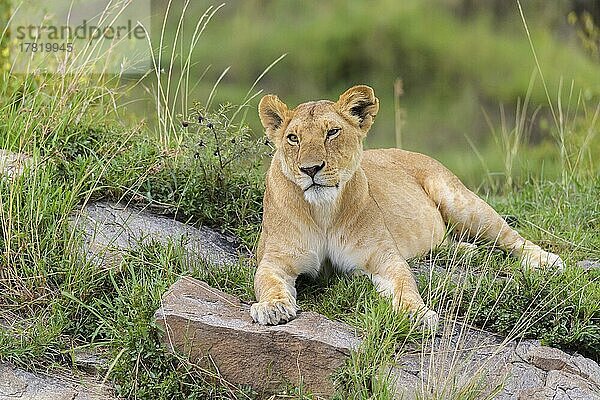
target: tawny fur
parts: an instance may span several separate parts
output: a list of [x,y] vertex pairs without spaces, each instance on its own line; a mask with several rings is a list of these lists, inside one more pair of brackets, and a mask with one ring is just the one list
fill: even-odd
[[[294,318],[297,312],[295,282],[299,274],[316,274],[325,260],[329,259],[334,266],[346,271],[367,274],[381,293],[392,297],[394,308],[404,308],[421,317],[429,327],[437,325],[437,314],[424,304],[406,260],[425,253],[443,242],[450,226],[458,233],[487,240],[520,258],[524,264],[535,267],[546,265],[563,266],[559,256],[547,252],[518,234],[486,203],[469,190],[448,170],[438,162],[424,155],[397,149],[363,151],[362,144],[378,111],[379,102],[369,86],[355,86],[342,94],[337,102],[321,101],[304,103],[291,110],[274,95],[267,95],[260,101],[259,114],[267,135],[277,148],[267,175],[262,230],[257,252],[258,266],[255,277],[255,291],[258,302],[252,305],[251,312],[254,321],[263,324],[280,324]],[[312,178],[307,171],[317,166],[323,166]]]

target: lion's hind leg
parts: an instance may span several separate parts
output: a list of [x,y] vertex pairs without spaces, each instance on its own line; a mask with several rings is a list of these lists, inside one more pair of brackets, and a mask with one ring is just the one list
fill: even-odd
[[449,238],[445,241],[445,245],[449,248],[453,250],[456,255],[464,256],[468,256],[472,255],[476,253],[478,248],[477,244],[463,240],[466,238],[461,238],[457,236]]
[[488,204],[464,186],[460,180],[444,167],[437,163],[435,173],[430,173],[423,181],[423,186],[425,190],[438,206],[443,218],[447,225],[454,228],[459,237],[466,236],[477,239],[483,239],[509,252],[520,259],[523,265],[531,267],[553,266],[559,269],[564,268],[564,264],[558,255],[543,250],[539,246],[524,238],[515,230],[511,228],[505,220]]
[[395,310],[407,310],[412,319],[421,323],[425,327],[433,330],[437,329],[439,318],[437,313],[426,306],[420,294],[414,277],[407,263],[400,256],[393,256],[389,257],[383,257],[371,264],[366,272],[370,277],[377,291],[383,296],[387,296],[391,297],[393,306]]

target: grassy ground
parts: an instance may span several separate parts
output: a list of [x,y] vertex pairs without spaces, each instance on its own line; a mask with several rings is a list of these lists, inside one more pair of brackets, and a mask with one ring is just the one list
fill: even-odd
[[[63,76],[16,76],[3,72],[0,81],[0,148],[30,154],[35,162],[23,177],[14,180],[0,179],[0,324],[0,359],[34,371],[55,367],[74,368],[73,353],[89,347],[107,356],[110,366],[106,377],[122,396],[141,399],[216,398],[259,398],[260,394],[222,382],[213,372],[199,370],[183,356],[168,354],[159,342],[159,331],[151,319],[165,290],[182,275],[191,275],[251,302],[253,266],[245,261],[221,270],[200,264],[188,265],[178,245],[148,245],[127,254],[116,269],[102,270],[77,258],[78,237],[69,228],[68,217],[83,204],[100,199],[124,200],[145,204],[193,224],[206,224],[237,235],[248,248],[254,247],[260,223],[264,156],[272,150],[245,127],[246,113],[254,113],[243,98],[241,107],[212,107],[208,112],[200,105],[190,104],[181,111],[156,107],[156,127],[125,117],[126,110],[117,105],[128,89],[117,82],[81,72]],[[454,248],[440,248],[421,260],[411,260],[413,266],[435,263],[444,267],[420,278],[421,293],[447,322],[463,321],[512,337],[533,337],[552,345],[600,360],[600,270],[586,271],[575,265],[581,259],[600,260],[600,189],[599,166],[593,156],[600,147],[597,131],[598,108],[578,100],[574,112],[549,125],[550,136],[535,149],[524,145],[522,120],[496,131],[498,147],[493,156],[501,167],[501,175],[487,163],[488,153],[468,158],[484,172],[477,191],[503,214],[513,215],[523,235],[562,255],[569,266],[565,272],[522,270],[517,261],[485,246],[474,253],[463,253]],[[421,342],[405,316],[390,313],[390,303],[379,298],[369,280],[328,274],[300,284],[299,302],[303,310],[314,310],[357,327],[365,342],[336,377],[340,398],[390,398],[389,387],[378,367],[392,361],[408,342]],[[455,387],[449,392],[424,394],[424,398],[475,398],[481,393],[475,381],[467,394]],[[280,395],[290,398],[312,398],[301,389],[290,387]],[[547,180],[541,168],[526,168],[528,163],[539,163],[556,172]],[[458,274],[466,277],[458,281],[451,279]],[[156,91],[163,89],[159,76]]]
[[[53,366],[72,367],[74,350],[91,347],[107,355],[111,366],[108,376],[121,395],[140,398],[254,398],[256,393],[215,383],[209,371],[199,371],[183,357],[171,355],[163,350],[152,317],[166,288],[182,275],[189,274],[250,301],[252,297],[252,266],[242,263],[217,271],[203,265],[187,265],[178,246],[148,246],[126,255],[119,268],[104,271],[78,260],[75,251],[77,240],[68,227],[68,216],[83,203],[104,198],[150,203],[193,223],[205,223],[237,234],[248,247],[252,247],[259,229],[262,185],[260,158],[269,148],[251,138],[245,129],[228,121],[235,108],[226,107],[210,113],[197,109],[178,121],[174,140],[165,148],[145,126],[119,126],[115,115],[106,117],[103,106],[88,107],[102,95],[105,82],[85,83],[85,93],[69,102],[43,94],[80,84],[75,80],[63,86],[43,78],[21,80],[5,75],[1,110],[2,148],[33,154],[35,166],[19,180],[0,180],[2,234],[0,264],[1,304],[0,359],[30,369],[43,369]],[[422,293],[446,320],[463,320],[502,334],[539,338],[548,344],[600,360],[600,271],[585,271],[574,264],[581,259],[600,259],[599,208],[600,184],[596,170],[589,166],[573,171],[565,167],[563,178],[557,181],[530,178],[496,189],[505,193],[487,198],[501,213],[513,215],[524,235],[563,256],[569,266],[565,273],[521,270],[517,262],[485,247],[470,255],[461,255],[453,249],[440,249],[424,260],[413,260],[413,264],[435,262],[446,270],[421,279]],[[394,317],[366,279],[342,277],[333,274],[300,284],[299,299],[301,307],[353,324],[364,335],[365,344],[337,377],[341,394],[358,392],[363,399],[374,393],[386,394],[385,378],[374,368],[392,359],[400,344],[416,340],[406,317]],[[459,285],[448,278],[458,271],[470,273]],[[291,388],[288,395],[300,397],[300,389]],[[38,95],[32,95],[34,84]]]

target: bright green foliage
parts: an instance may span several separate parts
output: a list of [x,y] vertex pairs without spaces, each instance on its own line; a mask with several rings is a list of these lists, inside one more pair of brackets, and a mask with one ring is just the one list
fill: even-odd
[[251,247],[256,239],[256,227],[262,220],[262,196],[264,189],[264,175],[261,165],[268,148],[263,140],[258,140],[253,137],[248,127],[235,125],[231,120],[231,115],[236,109],[229,105],[224,105],[214,112],[205,112],[200,105],[196,105],[190,114],[182,121],[183,141],[178,148],[173,150],[173,156],[167,155],[139,185],[138,192],[149,201],[163,204],[166,212],[186,218],[231,232],[240,237]]

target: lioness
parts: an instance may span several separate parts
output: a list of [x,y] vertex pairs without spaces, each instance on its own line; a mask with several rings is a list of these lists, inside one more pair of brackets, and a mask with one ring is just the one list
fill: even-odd
[[545,251],[516,232],[486,203],[462,184],[459,179],[437,161],[424,155],[398,149],[383,149],[363,151],[363,142],[378,112],[379,104],[372,88],[363,85],[350,88],[335,102],[325,100],[306,102],[291,110],[274,95],[266,95],[260,101],[259,114],[267,136],[275,144],[276,150],[267,174],[262,229],[257,251],[258,266],[254,284],[257,302],[251,306],[251,316],[257,323],[276,325],[293,319],[297,312],[295,282],[300,273],[316,275],[325,259],[341,270],[368,274],[380,293],[391,296],[395,309],[404,308],[422,319],[426,326],[436,327],[438,318],[436,312],[427,308],[420,295],[406,260],[429,251],[445,240],[447,227],[451,226],[457,233],[484,239],[520,258],[523,264],[535,267],[550,265],[562,267],[563,263],[559,256]]

